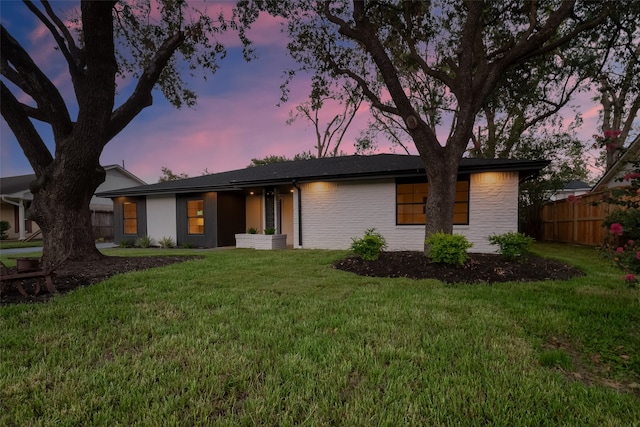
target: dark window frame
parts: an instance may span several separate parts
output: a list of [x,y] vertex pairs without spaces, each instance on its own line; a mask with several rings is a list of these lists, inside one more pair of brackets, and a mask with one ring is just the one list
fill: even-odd
[[[186,201],[187,207],[187,234],[189,235],[200,236],[205,234],[205,216],[204,214],[205,202],[204,198],[200,198],[196,199],[190,199]],[[202,218],[202,231],[195,233],[191,231],[191,219],[198,219]],[[201,211],[196,210],[196,216],[191,216],[189,205],[192,202],[200,202],[202,209]],[[200,226],[198,223],[196,226]],[[199,215],[197,212],[200,212]]]
[[[138,207],[137,202],[123,202],[122,210],[123,222],[123,236],[137,236],[138,232]],[[135,233],[127,233],[127,226],[129,221],[134,221],[135,227]],[[127,216],[127,209],[124,207],[127,205],[133,205],[133,210],[134,216]]]
[[[425,225],[425,222],[403,223],[399,223],[399,206],[401,205],[405,206],[410,205],[422,205],[424,210],[424,205],[426,202],[426,197],[424,198],[423,203],[416,202],[406,203],[399,203],[398,198],[398,184],[428,184],[428,181],[426,177],[412,177],[410,178],[397,178],[395,184],[395,218],[396,226],[408,226]],[[470,213],[470,174],[463,174],[457,176],[457,182],[467,182],[467,188],[466,201],[461,202],[455,201],[455,205],[467,205],[465,222],[454,222],[453,225],[469,225]]]

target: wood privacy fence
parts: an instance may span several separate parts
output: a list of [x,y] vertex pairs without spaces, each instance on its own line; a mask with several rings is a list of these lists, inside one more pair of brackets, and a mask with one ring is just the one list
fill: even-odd
[[108,240],[112,240],[114,237],[114,215],[113,211],[92,211],[92,223],[94,236],[96,239],[101,238]]
[[612,211],[620,207],[600,202],[602,193],[598,192],[578,197],[572,200],[563,200],[551,202],[543,206],[538,219],[540,234],[540,240],[589,245],[602,245],[605,241],[608,231],[602,224],[605,217]]

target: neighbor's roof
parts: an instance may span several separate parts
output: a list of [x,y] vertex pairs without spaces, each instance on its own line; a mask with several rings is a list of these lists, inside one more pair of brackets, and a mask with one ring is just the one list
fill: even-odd
[[[424,175],[425,171],[423,163],[419,156],[413,156],[393,154],[379,154],[368,156],[344,156],[281,162],[196,177],[98,193],[99,197],[138,196],[143,195],[237,190],[260,186],[268,186],[317,181],[335,181]],[[536,174],[550,162],[544,160],[524,160],[463,158],[458,172],[461,174],[487,171],[518,171],[522,178]]]
[[592,192],[597,191],[608,185],[623,171],[625,166],[631,161],[637,159],[640,151],[640,135],[638,135],[626,149],[626,150],[611,167],[610,169],[606,171],[593,187]]
[[0,195],[7,195],[14,194],[20,192],[24,192],[29,191],[30,184],[35,178],[35,174],[25,175],[9,177],[0,178]]
[[[0,178],[0,195],[9,195],[26,192],[30,190],[30,183],[36,179],[36,174],[30,174],[28,175],[24,175]],[[122,167],[118,165],[107,165],[102,167],[106,170],[104,171],[116,170],[133,180],[138,182],[142,185],[146,184],[145,182]]]

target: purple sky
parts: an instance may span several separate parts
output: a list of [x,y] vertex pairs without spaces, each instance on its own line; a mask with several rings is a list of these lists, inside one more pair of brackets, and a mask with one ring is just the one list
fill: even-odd
[[[305,151],[314,151],[315,132],[311,124],[301,119],[291,125],[285,125],[291,109],[308,98],[309,87],[307,79],[296,78],[291,88],[289,103],[278,106],[284,69],[294,66],[286,51],[286,38],[280,32],[280,22],[268,17],[261,17],[249,34],[255,45],[258,59],[248,63],[243,61],[238,40],[225,35],[228,57],[220,62],[221,68],[205,82],[201,80],[188,80],[188,86],[199,94],[198,105],[193,109],[176,110],[157,92],[154,97],[154,104],[146,109],[124,130],[107,145],[101,157],[102,165],[122,164],[135,175],[149,183],[157,182],[164,165],[176,173],[185,173],[191,176],[201,175],[205,170],[212,173],[247,167],[252,159],[274,154],[290,156]],[[44,27],[36,24],[34,19],[21,3],[0,1],[0,19],[14,37],[18,38],[65,96],[72,93],[62,58]],[[0,177],[34,173],[6,123],[3,119],[0,123]],[[572,104],[581,106],[584,122],[578,136],[586,143],[591,143],[593,134],[597,132],[598,104],[591,100],[592,95],[584,94]],[[354,153],[353,143],[365,126],[369,115],[367,106],[363,105],[342,142],[341,149],[347,153]],[[389,152],[393,149],[379,142],[379,152]],[[131,87],[121,82],[119,89],[124,95]],[[52,137],[44,136],[49,147],[53,147]],[[206,2],[210,11],[219,10],[210,2]],[[68,8],[70,2],[54,2]],[[43,126],[44,135],[51,134]],[[325,117],[332,113],[327,109]]]

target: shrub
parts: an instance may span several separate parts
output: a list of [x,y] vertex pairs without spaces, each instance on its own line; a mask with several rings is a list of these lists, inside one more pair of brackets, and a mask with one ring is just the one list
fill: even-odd
[[151,237],[147,236],[141,236],[136,239],[135,243],[135,247],[142,248],[148,248],[152,245],[152,241]]
[[258,232],[257,228],[253,227],[249,227],[247,231],[248,234],[257,234]]
[[171,248],[175,246],[175,244],[172,238],[170,237],[162,237],[158,242],[161,248],[165,248],[166,249]]
[[362,257],[362,259],[369,261],[377,260],[380,254],[387,246],[385,238],[379,233],[375,231],[375,228],[370,228],[366,230],[363,238],[352,238],[351,250]]
[[436,263],[461,266],[468,260],[467,250],[473,246],[463,235],[455,234],[449,234],[440,232],[430,235],[425,241],[430,247],[429,254],[429,258]]
[[265,228],[264,233],[266,235],[274,235],[275,233],[275,228],[271,227],[267,227],[269,228]]
[[4,221],[0,221],[0,240],[4,240],[8,238],[7,232],[11,227],[8,221],[2,220]]
[[184,243],[183,245],[182,243],[182,248],[186,249],[190,249],[195,248],[195,245],[194,245],[190,243]]
[[131,242],[128,240],[126,239],[124,239],[120,241],[118,246],[121,248],[126,248],[131,247]]
[[518,260],[522,261],[526,260],[527,255],[531,252],[531,245],[536,240],[521,233],[513,232],[509,232],[499,235],[492,235],[488,237],[490,244],[494,245],[498,245],[500,254],[507,260],[512,261]]
[[612,212],[604,218],[603,225],[608,228],[612,237],[618,236],[622,236],[626,239],[640,240],[640,210],[636,209],[619,209]]

